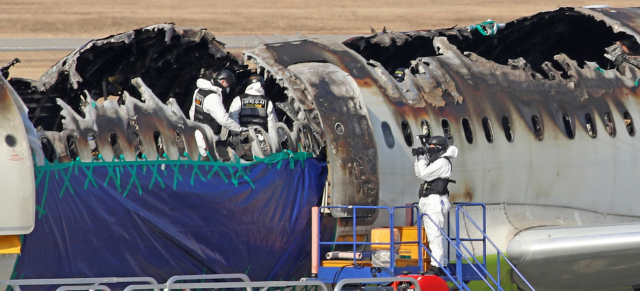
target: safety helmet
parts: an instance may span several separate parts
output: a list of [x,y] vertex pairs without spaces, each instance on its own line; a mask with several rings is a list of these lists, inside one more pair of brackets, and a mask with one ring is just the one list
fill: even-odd
[[215,74],[213,70],[211,69],[205,69],[203,68],[201,72],[201,74],[200,78],[213,82],[215,78]]
[[427,143],[428,144],[427,153],[430,162],[432,162],[436,160],[442,156],[447,150],[449,147],[449,143],[447,138],[443,136],[432,136]]
[[249,85],[256,83],[260,83],[261,86],[264,87],[264,80],[262,76],[258,74],[252,74],[249,78]]
[[403,82],[405,78],[405,68],[399,68],[394,72],[393,77],[399,82]]
[[219,82],[224,79],[225,80],[226,80],[229,86],[229,88],[234,87],[236,84],[236,80],[234,75],[231,71],[224,69],[217,73],[216,78]]

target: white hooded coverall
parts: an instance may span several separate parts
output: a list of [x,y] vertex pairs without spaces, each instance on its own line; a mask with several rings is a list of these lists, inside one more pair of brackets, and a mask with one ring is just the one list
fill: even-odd
[[[443,266],[449,265],[445,256],[444,249],[446,244],[444,236],[438,228],[444,228],[445,224],[445,219],[450,211],[450,203],[447,195],[430,194],[429,196],[420,198],[419,203],[420,212],[428,214],[437,225],[437,227],[429,218],[425,216],[423,220],[428,241],[432,254],[431,266],[438,267],[438,262]],[[416,161],[414,166],[414,170],[417,177],[428,182],[440,178],[450,178],[452,171],[451,163],[446,158],[452,159],[457,156],[458,150],[455,146],[450,146],[444,154],[434,162],[430,163],[425,156],[419,156]]]
[[[204,112],[209,114],[223,127],[233,131],[240,132],[246,130],[230,117],[223,104],[222,99],[222,89],[216,86],[209,80],[199,78],[196,83],[197,88],[200,89],[213,91],[214,93],[210,94],[204,98],[203,107]],[[199,130],[195,132],[195,138],[199,151],[202,156],[206,156],[206,145],[204,135]],[[192,104],[189,111],[190,119],[194,121],[195,115],[196,100],[197,89],[192,98]]]
[[[276,130],[273,130],[277,121],[277,117],[275,111],[275,109],[272,102],[269,99],[267,107],[267,117],[268,131],[270,134]],[[240,96],[236,96],[232,102],[229,109],[230,115],[235,122],[239,123],[240,115],[242,104]],[[245,90],[245,94],[252,95],[258,95],[265,96],[264,90],[260,84],[261,83],[251,83]]]
[[[277,141],[278,137],[275,128],[277,121],[277,117],[273,103],[269,99],[267,106],[267,129],[270,141]],[[240,96],[236,96],[232,102],[229,109],[230,115],[235,122],[239,123],[240,118],[240,114],[242,107],[242,102]],[[264,90],[260,83],[251,83],[245,90],[245,94],[252,95],[258,95],[265,96]]]

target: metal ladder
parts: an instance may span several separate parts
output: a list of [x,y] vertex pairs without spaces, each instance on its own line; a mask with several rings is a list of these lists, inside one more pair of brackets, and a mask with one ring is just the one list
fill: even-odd
[[[436,261],[446,274],[447,278],[451,281],[461,290],[471,291],[467,285],[468,281],[482,280],[491,290],[498,291],[505,291],[501,285],[502,281],[500,269],[501,261],[503,259],[531,290],[536,291],[531,285],[510,261],[506,256],[486,234],[486,205],[483,203],[455,203],[456,207],[455,214],[455,237],[449,236],[450,223],[447,223],[448,228],[446,232],[438,226],[439,231],[443,234],[448,243],[449,251],[451,246],[455,249],[456,263],[451,264],[447,267],[443,267],[441,262]],[[476,228],[477,231],[481,234],[482,238],[463,238],[460,234],[460,229],[461,215]],[[497,256],[497,270],[496,277],[492,276],[487,268],[487,241],[494,248]],[[482,228],[477,224],[463,207],[482,207]],[[480,262],[463,242],[482,242],[482,262]],[[435,224],[432,218],[424,212],[417,221],[420,222],[425,217]],[[421,247],[431,254],[422,243]],[[447,253],[448,257],[452,253],[448,251]]]
[[[389,245],[389,250],[394,250],[397,244],[418,244],[420,250],[424,250],[442,268],[445,273],[444,279],[453,283],[460,290],[471,290],[466,284],[471,281],[482,281],[493,291],[504,291],[501,285],[500,266],[501,259],[505,260],[516,274],[520,276],[524,282],[531,290],[535,290],[515,267],[489,238],[486,234],[486,205],[482,203],[457,203],[455,219],[456,230],[455,237],[450,237],[448,228],[446,231],[439,227],[438,228],[447,241],[447,246],[455,248],[456,263],[443,267],[442,263],[434,259],[431,252],[424,244],[422,240],[397,242],[394,241],[394,212],[400,209],[410,209],[413,221],[413,211],[419,213],[417,221],[417,237],[421,238],[423,217],[435,224],[430,216],[425,213],[421,214],[417,206],[413,205],[391,207],[379,206],[332,206],[314,207],[312,214],[312,232],[316,235],[312,236],[312,272],[320,281],[331,283],[328,278],[336,280],[346,277],[352,279],[377,277],[375,278],[394,277],[406,271],[416,274],[425,269],[422,254],[418,258],[419,263],[417,267],[396,267],[394,263],[376,274],[367,268],[362,267],[354,255],[353,259],[352,268],[338,267],[320,267],[320,246],[325,245],[352,245],[353,253],[355,254],[358,245],[370,245],[375,244],[370,242],[360,242],[356,241],[357,209],[372,209],[388,211],[390,219],[389,224],[390,238],[389,243],[374,243]],[[319,228],[322,209],[340,208],[352,210],[353,224],[353,238],[351,242],[322,242]],[[482,234],[482,238],[464,238],[460,236],[460,226],[461,214]],[[497,255],[497,278],[493,277],[487,269],[486,248],[488,243],[494,247]],[[483,246],[482,263],[478,260],[463,242],[475,242],[482,242]],[[483,212],[482,219],[482,229],[464,209],[464,207],[482,207]],[[390,251],[390,261],[395,263],[395,252]]]

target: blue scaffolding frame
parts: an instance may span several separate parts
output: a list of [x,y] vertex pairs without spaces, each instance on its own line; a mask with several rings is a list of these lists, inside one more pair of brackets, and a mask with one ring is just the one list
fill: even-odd
[[[504,289],[500,286],[500,264],[501,258],[505,260],[531,290],[535,290],[508,259],[486,235],[486,205],[482,203],[455,203],[456,207],[455,216],[455,237],[451,238],[449,234],[450,225],[449,216],[446,231],[438,227],[448,242],[447,256],[450,260],[450,247],[455,247],[456,261],[443,268],[442,263],[433,258],[431,252],[422,241],[423,219],[426,218],[435,224],[432,218],[425,213],[420,213],[417,205],[411,205],[391,207],[383,206],[324,206],[319,209],[351,209],[353,222],[352,242],[323,242],[320,232],[316,234],[318,238],[317,253],[313,254],[319,263],[321,259],[320,250],[322,245],[352,245],[353,257],[351,266],[333,267],[318,267],[317,279],[325,283],[335,283],[341,279],[348,278],[375,278],[394,277],[402,274],[407,271],[417,274],[424,270],[424,263],[422,251],[426,251],[443,270],[445,274],[444,279],[451,282],[461,290],[470,290],[465,283],[478,280],[484,281],[490,289],[500,291]],[[356,214],[358,209],[367,209],[386,210],[389,214],[389,242],[358,242],[356,228],[358,218]],[[356,256],[358,246],[371,246],[375,244],[389,245],[390,255],[390,267],[364,267],[359,261]],[[394,237],[395,221],[395,211],[401,209],[410,210],[412,223],[414,218],[413,211],[418,212],[417,227],[417,241],[406,241],[396,242]],[[395,247],[402,244],[418,244],[418,266],[396,267]],[[478,231],[482,234],[482,238],[460,238],[460,222],[461,214],[476,227]],[[487,269],[487,241],[495,248],[498,255],[497,266],[497,279],[490,275]],[[482,228],[477,224],[462,207],[482,207]],[[482,261],[478,260],[463,242],[482,242]],[[317,211],[317,220],[319,224],[322,211]],[[466,256],[462,249],[472,256]]]

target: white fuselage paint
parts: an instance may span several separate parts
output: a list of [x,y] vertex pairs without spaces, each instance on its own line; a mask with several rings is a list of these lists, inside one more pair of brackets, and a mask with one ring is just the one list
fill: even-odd
[[[471,145],[466,141],[461,120],[449,120],[455,145],[460,151],[457,158],[452,160],[453,170],[452,179],[457,180],[457,184],[449,184],[452,202],[481,202],[489,205],[487,215],[488,234],[504,252],[508,243],[520,230],[538,226],[595,224],[639,221],[637,207],[640,203],[640,195],[635,194],[640,183],[638,166],[635,162],[640,156],[640,137],[630,136],[624,126],[622,112],[617,112],[610,103],[617,133],[613,138],[607,133],[601,117],[605,112],[591,112],[597,129],[597,138],[590,138],[584,127],[583,117],[568,111],[574,125],[575,138],[571,139],[553,123],[552,117],[545,114],[539,115],[544,128],[544,140],[539,142],[521,117],[509,116],[514,139],[511,143],[507,141],[502,125],[500,113],[486,115],[490,120],[494,139],[492,143],[486,140],[482,124],[483,115],[468,115],[474,137]],[[404,108],[404,113],[396,111],[397,104],[393,104],[376,89],[361,89],[368,110],[378,149],[381,206],[395,206],[418,202],[417,190],[421,182],[412,171],[415,159],[411,155],[411,148],[419,146],[419,141],[414,138],[412,147],[408,146],[402,135],[401,121],[405,120],[409,123],[413,136],[422,133],[421,124],[422,118],[412,116],[411,112],[428,111],[427,120],[431,129],[431,135],[443,135],[442,117],[430,108]],[[394,147],[388,148],[380,125],[387,121],[393,134]],[[632,117],[640,118],[639,106],[633,98],[624,103]],[[534,209],[538,213],[528,218],[528,223],[512,223],[514,217],[527,217],[526,212],[517,214],[512,212]],[[467,96],[465,103],[452,106],[491,106],[491,104],[474,104],[473,96]],[[577,213],[598,217],[604,216],[604,219],[581,219]],[[470,211],[475,220],[481,222],[481,212]],[[381,225],[388,222],[387,216],[380,216],[376,224]],[[396,225],[402,225],[404,215],[396,215]],[[451,206],[453,215],[456,206]],[[490,254],[496,251],[487,250]]]

